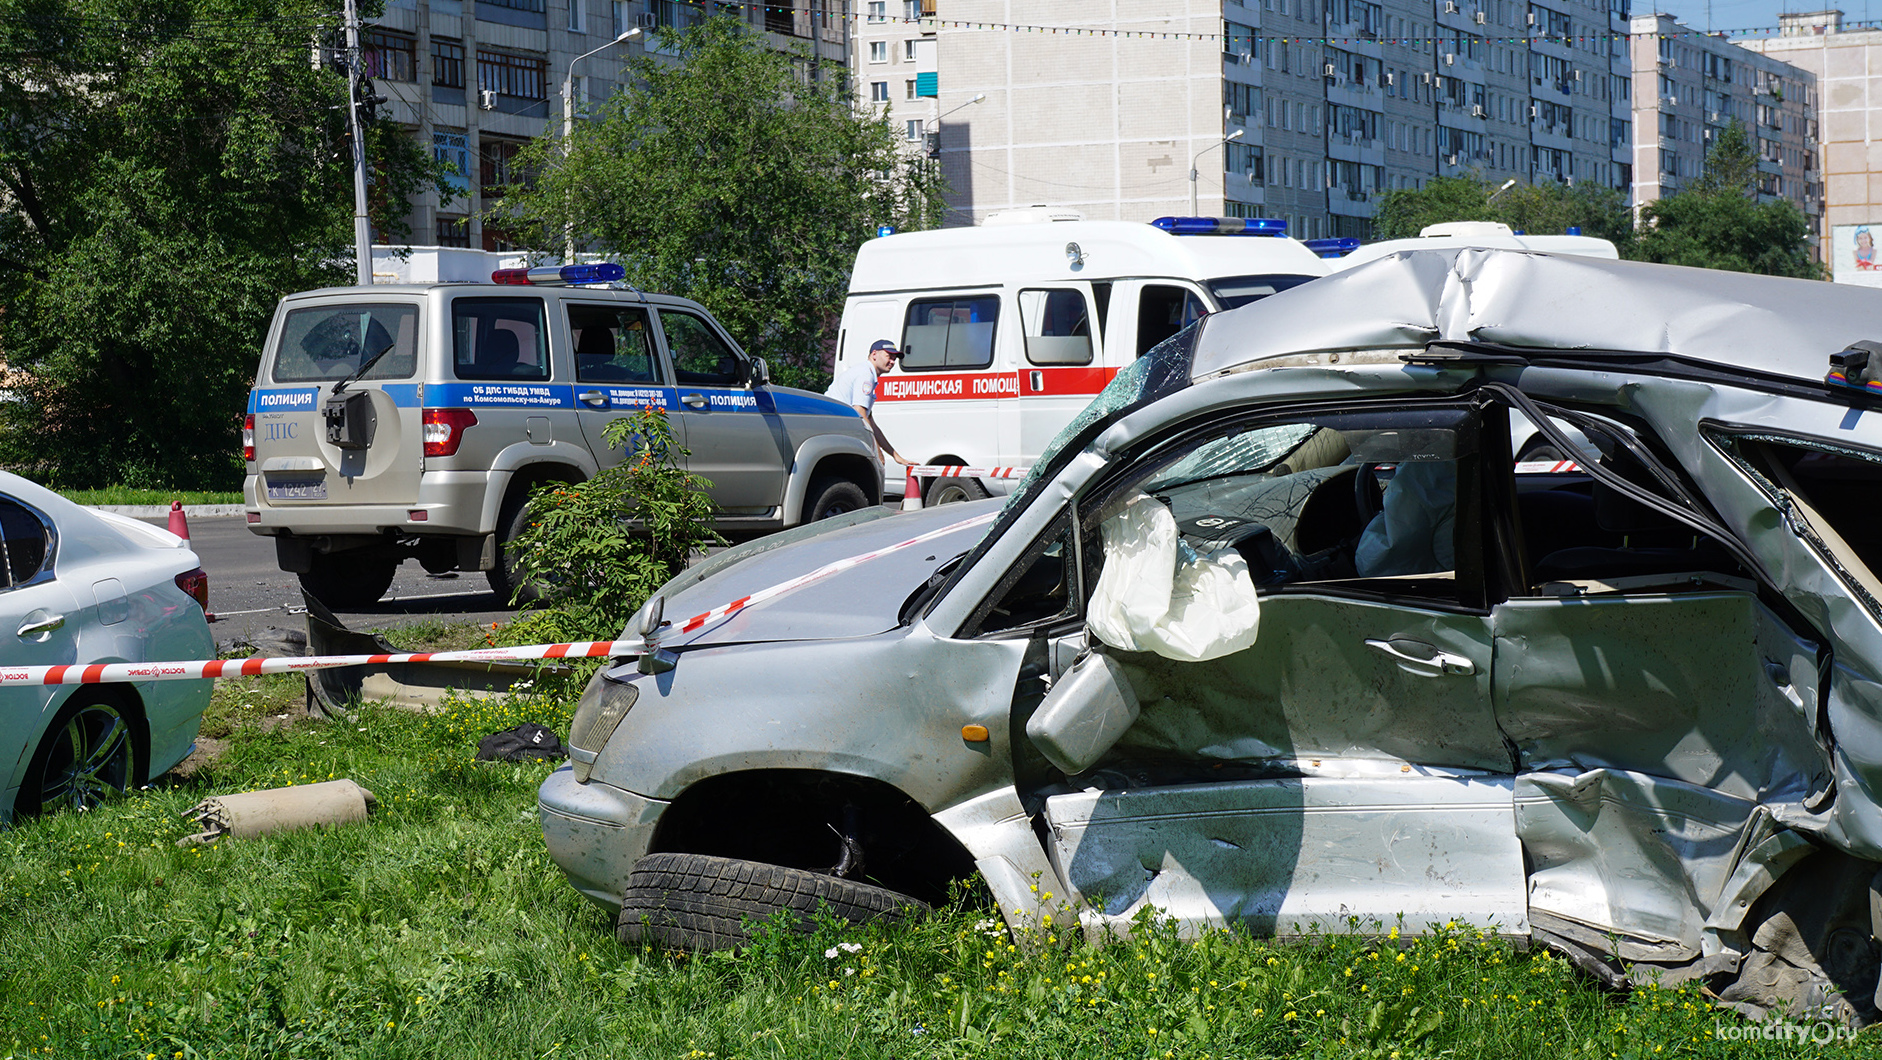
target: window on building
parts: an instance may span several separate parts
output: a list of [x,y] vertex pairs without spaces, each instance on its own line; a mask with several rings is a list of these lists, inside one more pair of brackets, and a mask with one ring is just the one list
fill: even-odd
[[1223,50],[1225,57],[1239,61],[1252,61],[1256,54],[1256,37],[1254,29],[1248,26],[1234,22],[1225,22],[1223,34]]
[[480,3],[488,3],[496,6],[537,13],[546,12],[545,0],[479,0]]
[[479,88],[503,95],[532,100],[545,100],[546,62],[540,58],[484,50],[480,48],[477,54]]
[[470,244],[469,229],[469,221],[468,217],[438,215],[435,219],[435,245],[442,247],[468,248]]
[[867,7],[867,21],[871,23],[881,23],[887,21],[887,0],[869,0]]
[[363,58],[367,76],[391,81],[412,82],[416,80],[416,41],[413,37],[372,29],[363,35]]
[[568,0],[568,21],[567,28],[573,32],[585,32],[585,0]]
[[771,0],[763,6],[765,30],[785,35],[796,35],[796,10],[794,0]]
[[498,196],[507,185],[529,183],[534,176],[515,163],[524,145],[523,141],[509,140],[483,135],[479,143],[480,182],[486,198]]
[[909,62],[913,62],[917,60],[918,42],[913,39],[903,41],[903,60]]
[[909,79],[905,81],[905,99],[913,100],[918,98],[917,87],[917,81],[913,79]]
[[618,37],[629,28],[628,15],[628,6],[625,0],[611,0],[611,33],[612,37]]
[[918,141],[922,140],[924,122],[919,119],[910,119],[905,122],[905,138],[910,141]]
[[884,63],[888,61],[888,41],[870,41],[869,46],[869,62],[874,63]]
[[1247,124],[1251,119],[1259,117],[1261,110],[1261,95],[1259,87],[1231,81],[1223,81],[1224,105],[1229,115],[1229,121],[1233,124]]
[[1259,184],[1265,182],[1263,147],[1239,143],[1226,144],[1224,155],[1225,173],[1241,174],[1252,183]]
[[[446,187],[459,197],[468,197],[470,190],[470,158],[466,132],[442,130],[433,132],[434,157],[450,169],[443,178]],[[438,245],[469,245],[465,244],[440,244]]]
[[890,98],[888,81],[877,81],[870,84],[870,98],[872,102],[888,102]]
[[464,49],[458,42],[433,37],[431,46],[433,71],[432,83],[439,87],[463,88],[465,84],[464,75]]

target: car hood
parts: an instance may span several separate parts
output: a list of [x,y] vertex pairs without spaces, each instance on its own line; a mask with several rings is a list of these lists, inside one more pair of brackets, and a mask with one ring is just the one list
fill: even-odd
[[[751,542],[713,557],[669,582],[659,593],[666,623],[657,639],[662,647],[762,641],[832,639],[867,636],[894,628],[907,598],[944,564],[972,548],[986,532],[1004,500],[997,498],[877,517],[880,509],[815,524]],[[779,595],[753,602],[688,630],[689,621],[834,564],[839,568]],[[624,637],[637,637],[641,616],[630,622]]]

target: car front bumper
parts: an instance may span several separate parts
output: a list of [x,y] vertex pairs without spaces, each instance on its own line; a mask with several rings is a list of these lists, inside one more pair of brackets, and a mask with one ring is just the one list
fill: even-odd
[[556,769],[539,788],[539,813],[549,854],[579,892],[609,911],[618,910],[631,866],[649,849],[659,817],[671,803],[651,799],[595,781],[577,783],[570,766]]

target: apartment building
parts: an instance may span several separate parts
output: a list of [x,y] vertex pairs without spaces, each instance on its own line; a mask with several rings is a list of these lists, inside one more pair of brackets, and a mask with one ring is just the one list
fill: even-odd
[[850,72],[859,97],[879,113],[888,115],[903,136],[904,151],[912,163],[925,164],[938,155],[938,71],[935,29],[932,20],[937,0],[860,0],[851,31]]
[[1779,37],[1740,41],[1739,46],[1813,76],[1816,82],[1816,129],[1806,129],[1805,150],[1816,158],[1821,197],[1819,244],[1836,280],[1882,287],[1882,270],[1878,270],[1872,226],[1882,229],[1882,80],[1882,32],[1870,26],[1846,26],[1842,10],[1780,15]]
[[1757,158],[1759,200],[1789,199],[1816,223],[1822,214],[1823,192],[1817,149],[1817,76],[1806,69],[1722,38],[1693,31],[1665,13],[1633,18],[1632,66],[1634,82],[1636,205],[1643,205],[1685,188],[1703,174],[1705,158],[1719,132],[1734,119],[1744,123]]
[[938,86],[932,112],[944,174],[952,187],[948,224],[971,224],[994,212],[1047,203],[1100,219],[1146,220],[1196,209],[1204,214],[1281,217],[1301,238],[1370,234],[1380,192],[1423,185],[1435,176],[1474,173],[1490,179],[1597,181],[1623,190],[1632,186],[1632,112],[1626,0],[1155,0],[1095,5],[1064,0],[951,0],[941,20],[928,19],[920,30],[935,39]]
[[[505,234],[481,220],[513,176],[514,156],[529,140],[561,129],[564,86],[568,83],[578,121],[620,87],[624,59],[642,53],[661,54],[654,30],[660,27],[687,27],[714,13],[732,13],[766,34],[775,48],[803,50],[813,61],[841,70],[847,50],[846,0],[768,0],[763,6],[675,0],[388,0],[384,14],[361,34],[366,70],[389,101],[384,111],[455,170],[448,202],[429,189],[410,205],[413,244],[510,250]],[[641,27],[641,39],[612,44],[624,31]]]

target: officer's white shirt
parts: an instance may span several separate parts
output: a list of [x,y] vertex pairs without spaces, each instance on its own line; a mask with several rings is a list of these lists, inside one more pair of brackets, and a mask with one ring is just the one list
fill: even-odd
[[836,377],[831,386],[825,391],[825,395],[868,411],[872,410],[876,400],[876,385],[879,375],[872,363],[867,359],[846,369]]

